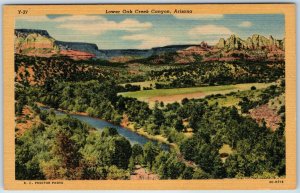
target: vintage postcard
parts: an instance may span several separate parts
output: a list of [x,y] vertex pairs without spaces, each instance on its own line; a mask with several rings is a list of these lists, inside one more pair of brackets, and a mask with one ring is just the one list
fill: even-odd
[[296,70],[295,47],[295,4],[194,4],[132,5],[5,5],[4,10],[4,154],[5,189],[243,189],[292,189],[296,187]]

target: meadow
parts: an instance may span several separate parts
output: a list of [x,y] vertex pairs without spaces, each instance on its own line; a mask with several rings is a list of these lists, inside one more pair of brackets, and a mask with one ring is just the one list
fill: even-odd
[[247,83],[243,84],[237,84],[225,85],[215,86],[195,87],[185,88],[163,89],[145,90],[129,92],[118,93],[125,97],[129,97],[136,98],[141,101],[148,102],[152,106],[157,101],[167,103],[179,102],[183,99],[186,98],[190,99],[195,98],[203,98],[206,96],[214,94],[227,94],[232,92],[236,92],[248,90],[251,90],[251,87],[255,87],[257,89],[261,89],[265,88],[269,86],[274,83]]

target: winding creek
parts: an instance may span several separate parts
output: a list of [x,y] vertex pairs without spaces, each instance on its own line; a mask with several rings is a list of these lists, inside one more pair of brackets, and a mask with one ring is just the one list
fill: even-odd
[[[111,127],[116,128],[116,129],[120,135],[124,136],[127,140],[129,140],[131,144],[138,144],[143,145],[148,142],[150,141],[154,143],[158,143],[156,141],[152,140],[151,140],[132,131],[121,126],[112,124],[112,123],[96,118],[84,115],[70,114],[61,111],[55,110],[54,111],[56,115],[68,115],[81,121],[101,131],[106,127]],[[164,144],[160,144],[160,146],[163,150],[167,151],[171,148],[168,145]],[[44,107],[39,107],[43,110],[50,110],[50,108]]]

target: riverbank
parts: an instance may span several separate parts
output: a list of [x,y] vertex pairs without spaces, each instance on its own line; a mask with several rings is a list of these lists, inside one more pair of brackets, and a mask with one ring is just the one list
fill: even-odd
[[162,143],[167,145],[171,147],[176,150],[177,153],[179,149],[176,143],[170,143],[167,139],[167,138],[161,135],[152,135],[147,132],[146,132],[144,128],[140,128],[136,129],[133,122],[129,122],[128,119],[129,118],[125,115],[123,115],[123,118],[120,125],[125,128],[142,136],[143,136],[148,139]]
[[[104,127],[113,127],[115,126],[119,133],[125,137],[130,140],[130,136],[126,135],[126,131],[147,140],[156,143],[161,144],[160,146],[165,150],[170,151],[168,150],[173,149],[176,153],[179,160],[187,166],[192,167],[198,167],[193,162],[185,160],[181,153],[180,152],[178,145],[174,143],[170,143],[167,139],[167,138],[161,135],[152,135],[147,132],[146,132],[144,128],[139,128],[137,129],[134,122],[130,122],[125,114],[123,116],[121,123],[117,125],[105,120],[97,118],[98,117],[89,116],[88,113],[84,112],[71,112],[61,109],[55,109],[53,108],[55,111],[70,115],[70,116],[74,116],[79,115],[79,117],[75,117],[78,119],[84,121],[82,122],[87,122],[87,124],[91,124],[86,120],[83,119],[93,119],[97,121],[104,122],[108,124]],[[46,109],[51,109],[49,106],[39,103],[37,103],[37,105]],[[97,127],[100,125],[92,125],[94,124],[90,125],[94,128],[104,128],[103,126]],[[145,140],[141,145],[146,144]],[[136,139],[134,139],[134,142],[137,142]],[[117,129],[122,129],[120,130]]]
[[[163,135],[152,135],[145,131],[143,128],[135,129],[134,124],[133,122],[129,122],[128,119],[126,121],[126,116],[124,115],[122,120],[121,123],[122,124],[117,125],[109,121],[101,119],[97,117],[94,117],[87,114],[89,113],[83,112],[73,112],[75,111],[70,112],[66,110],[58,108],[59,109],[56,109],[52,108],[52,109],[71,115],[78,115],[90,117],[96,119],[107,122],[113,125],[120,126],[130,131],[148,139],[149,140],[166,145],[173,149],[177,152],[179,152],[179,148],[178,148],[177,144],[172,143],[168,142],[167,138],[162,136]],[[51,107],[41,103],[36,103],[38,106],[51,109]]]

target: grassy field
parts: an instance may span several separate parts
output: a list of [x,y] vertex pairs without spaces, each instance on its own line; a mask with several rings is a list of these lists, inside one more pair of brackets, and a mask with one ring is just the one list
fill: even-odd
[[[215,94],[226,94],[231,92],[235,92],[247,90],[250,90],[253,85],[257,88],[255,89],[260,89],[265,88],[271,85],[273,83],[248,83],[244,84],[228,85],[216,86],[198,87],[184,88],[164,89],[146,90],[131,92],[118,93],[126,97],[131,97],[150,103],[155,103],[155,101],[162,101],[166,103],[171,103],[176,101],[179,102],[184,98],[202,98],[208,95]],[[235,101],[232,102],[235,103]]]
[[[240,102],[242,97],[249,97],[253,100],[256,100],[259,95],[260,95],[262,90],[258,90],[260,89],[256,90],[243,90],[238,93],[239,94],[231,95],[226,95],[223,97],[217,97],[209,99],[208,102],[211,105],[217,103],[218,103],[219,106],[223,106],[227,107],[231,106],[235,106]],[[238,105],[237,108],[239,108]]]

